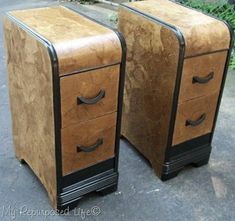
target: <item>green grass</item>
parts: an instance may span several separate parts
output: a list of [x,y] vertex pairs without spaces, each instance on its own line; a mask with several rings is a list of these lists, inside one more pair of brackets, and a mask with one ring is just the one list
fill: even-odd
[[[204,0],[178,0],[176,1],[182,4],[196,9],[219,18],[226,21],[232,26],[233,30],[235,30],[235,12],[234,5],[229,4],[226,0],[220,0],[212,2],[208,2]],[[233,45],[233,50],[230,63],[230,67],[233,69],[235,69],[235,45]]]

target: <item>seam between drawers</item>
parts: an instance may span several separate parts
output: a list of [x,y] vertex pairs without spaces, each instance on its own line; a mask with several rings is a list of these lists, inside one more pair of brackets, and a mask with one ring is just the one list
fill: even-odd
[[61,127],[61,130],[65,129],[71,126],[78,125],[82,123],[84,123],[92,121],[99,118],[103,117],[107,115],[111,115],[112,114],[117,113],[117,109],[116,111],[108,112],[107,112],[104,114],[94,118],[87,120],[82,121],[78,123],[73,123],[64,127]]
[[182,102],[178,102],[177,106],[178,104],[178,106],[187,102],[193,101],[198,99],[202,99],[201,98],[210,96],[214,94],[217,94],[217,92],[219,96],[219,90],[214,90],[216,91],[213,91],[205,95],[203,95],[196,97],[186,100],[185,100]]

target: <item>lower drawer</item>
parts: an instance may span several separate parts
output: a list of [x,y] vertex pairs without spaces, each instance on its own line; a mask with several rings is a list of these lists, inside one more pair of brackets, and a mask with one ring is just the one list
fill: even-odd
[[213,124],[217,103],[219,92],[213,94],[196,99],[188,101],[178,105],[178,109],[177,111],[174,131],[172,145],[176,145],[186,141],[211,132]]
[[115,143],[116,125],[116,112],[95,119],[83,122],[79,124],[73,125],[66,128],[62,129],[61,135],[62,143],[62,167],[63,175],[82,169],[97,163],[108,159],[114,156]]

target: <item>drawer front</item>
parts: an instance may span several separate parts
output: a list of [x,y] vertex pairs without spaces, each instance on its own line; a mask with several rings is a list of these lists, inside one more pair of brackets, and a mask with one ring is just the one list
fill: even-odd
[[196,98],[210,94],[214,93],[220,89],[222,79],[227,55],[227,51],[223,51],[225,52],[220,52],[186,59],[184,60],[184,64],[181,82],[179,98],[179,103]]
[[62,167],[63,175],[85,168],[97,163],[108,159],[114,156],[115,143],[116,125],[116,117],[117,115],[116,112],[89,121],[83,122],[79,124],[73,125],[66,128],[62,129],[61,135],[62,143]]
[[186,141],[211,132],[213,124],[217,103],[219,92],[203,97],[179,104],[178,107],[176,118],[172,146],[176,145]]
[[95,118],[106,114],[115,112],[117,109],[118,94],[119,78],[119,65],[109,67],[86,72],[76,74],[69,76],[62,77],[60,81],[61,95],[61,106],[62,124],[62,128],[85,121],[90,120]]

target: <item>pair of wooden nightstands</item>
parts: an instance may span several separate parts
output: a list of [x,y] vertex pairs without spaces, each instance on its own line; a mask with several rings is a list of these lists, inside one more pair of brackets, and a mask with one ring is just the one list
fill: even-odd
[[171,2],[162,0],[157,0],[123,4],[119,11],[119,33],[89,19],[85,16],[64,7],[43,8],[11,12],[7,14],[4,23],[9,81],[14,143],[17,158],[26,161],[44,185],[55,208],[62,209],[75,206],[80,198],[90,192],[95,191],[105,194],[116,190],[118,179],[118,157],[119,147],[126,53],[125,39],[127,44],[127,60],[122,127],[122,135],[126,138],[149,159],[160,178],[165,180],[175,176],[182,167],[190,163],[201,165],[208,162],[211,149],[211,142],[231,50],[231,34],[226,24],[213,18]]

